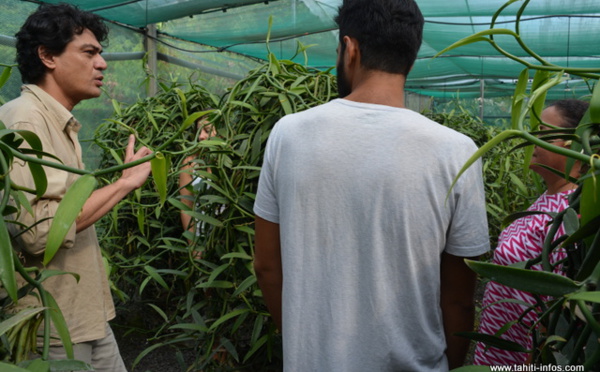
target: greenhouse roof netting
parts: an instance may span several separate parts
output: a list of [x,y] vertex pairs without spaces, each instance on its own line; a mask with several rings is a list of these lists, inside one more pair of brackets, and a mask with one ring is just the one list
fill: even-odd
[[[48,3],[68,2],[98,14],[108,20],[134,28],[144,29],[151,24],[156,24],[158,42],[168,43],[178,39],[214,47],[216,51],[228,51],[259,59],[267,58],[266,40],[271,17],[269,50],[281,59],[291,59],[317,68],[326,69],[335,66],[338,33],[334,19],[342,0],[271,0],[267,1],[247,0],[43,0]],[[423,44],[407,83],[407,89],[418,93],[435,96],[449,96],[458,93],[464,96],[506,96],[512,94],[515,81],[524,66],[503,56],[487,42],[481,42],[460,47],[434,59],[436,54],[453,43],[474,33],[489,29],[493,14],[505,4],[507,0],[417,0],[426,20]],[[549,63],[567,67],[598,68],[600,61],[600,18],[600,0],[532,0],[524,10],[519,25],[522,42]],[[574,74],[554,91],[553,96],[578,96],[588,92],[587,84]],[[517,15],[525,1],[515,1],[503,10],[496,22],[496,28],[515,30]],[[512,36],[502,35],[493,39],[508,53],[534,64],[541,64],[529,56]],[[299,44],[309,47],[305,56],[297,53]]]

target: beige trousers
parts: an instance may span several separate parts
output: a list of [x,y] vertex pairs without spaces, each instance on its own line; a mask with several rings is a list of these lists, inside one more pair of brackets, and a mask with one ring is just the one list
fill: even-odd
[[[117,343],[111,328],[107,322],[107,336],[101,339],[82,343],[73,344],[74,359],[82,361],[91,365],[96,372],[128,372],[120,354]],[[61,346],[51,346],[49,352],[49,359],[54,360],[67,359],[65,349]]]

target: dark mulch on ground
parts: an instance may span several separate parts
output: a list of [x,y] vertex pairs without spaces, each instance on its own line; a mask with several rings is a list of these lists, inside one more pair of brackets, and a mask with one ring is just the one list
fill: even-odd
[[[135,309],[131,308],[125,309],[122,308],[118,310],[119,316],[111,324],[114,333],[117,340],[122,357],[127,367],[130,372],[188,372],[188,367],[193,364],[195,357],[193,350],[181,348],[176,349],[169,346],[164,346],[153,350],[140,360],[133,370],[132,368],[133,364],[136,359],[144,350],[154,344],[150,341],[152,334],[145,335],[139,331],[132,331],[131,324],[131,319],[144,318],[144,312],[140,309]],[[485,287],[485,281],[479,279],[474,299],[477,308],[476,317],[479,313]],[[472,361],[474,349],[473,341],[465,362],[466,365],[470,365]],[[476,328],[479,320],[475,319]],[[177,349],[180,353],[180,356],[177,355]],[[122,324],[129,324],[127,327]]]
[[132,366],[135,360],[144,350],[152,345],[143,334],[135,332],[125,333],[126,329],[121,329],[113,324],[113,330],[118,343],[121,355],[127,367],[130,372],[183,372],[187,371],[187,366],[191,365],[194,358],[191,350],[180,350],[184,360],[188,360],[183,367],[177,357],[177,352],[174,348],[167,346],[157,348],[153,350],[140,360],[133,370]]
[[118,343],[120,352],[126,366],[130,372],[187,372],[189,367],[195,359],[194,351],[181,345],[176,348],[172,346],[164,346],[156,348],[143,357],[134,368],[132,368],[135,361],[142,352],[153,345],[161,341],[152,340],[153,334],[143,331],[153,328],[156,324],[157,319],[145,309],[137,305],[130,305],[125,308],[122,307],[117,310],[117,318],[110,323]]

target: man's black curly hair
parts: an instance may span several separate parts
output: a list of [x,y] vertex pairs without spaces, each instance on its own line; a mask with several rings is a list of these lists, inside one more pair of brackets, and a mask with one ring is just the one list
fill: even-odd
[[17,54],[16,58],[23,82],[35,84],[39,83],[45,75],[46,69],[38,55],[39,46],[44,46],[52,55],[60,55],[65,49],[68,43],[73,40],[74,36],[82,34],[85,29],[89,29],[95,36],[100,43],[106,40],[108,35],[108,28],[98,15],[84,11],[72,5],[64,3],[57,4],[43,4],[33,13],[27,19],[19,31],[15,35],[17,40],[16,45]]

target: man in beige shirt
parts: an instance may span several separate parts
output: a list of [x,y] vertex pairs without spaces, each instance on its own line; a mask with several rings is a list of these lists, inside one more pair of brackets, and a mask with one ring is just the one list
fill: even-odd
[[[80,125],[70,112],[82,100],[100,96],[106,62],[100,54],[109,30],[99,17],[66,4],[42,6],[28,18],[17,34],[17,62],[24,84],[21,96],[0,107],[0,119],[8,128],[33,131],[41,140],[44,151],[55,156],[68,166],[83,169],[81,149],[77,136]],[[94,227],[94,223],[109,211],[130,192],[140,187],[146,180],[150,171],[150,164],[146,162],[123,171],[122,176],[114,183],[94,191],[84,205],[80,214],[57,253],[45,269],[76,273],[81,277],[78,283],[72,275],[57,275],[44,281],[44,286],[56,300],[66,320],[74,346],[75,358],[91,364],[96,371],[117,372],[126,370],[108,322],[116,315]],[[21,233],[16,240],[16,247],[21,253],[26,266],[43,267],[42,261],[48,232],[59,203],[67,190],[79,176],[49,167],[44,167],[48,181],[47,190],[41,198],[27,194],[34,211],[34,216],[24,210],[19,214],[19,222],[32,228]],[[11,178],[18,185],[31,189],[35,188],[28,165],[16,159],[11,172]],[[135,141],[132,135],[124,157],[127,164],[152,153],[144,147],[134,152]],[[58,339],[54,339],[50,354],[50,359],[65,359],[66,355]],[[39,304],[35,296],[29,295],[19,300],[19,307]]]

